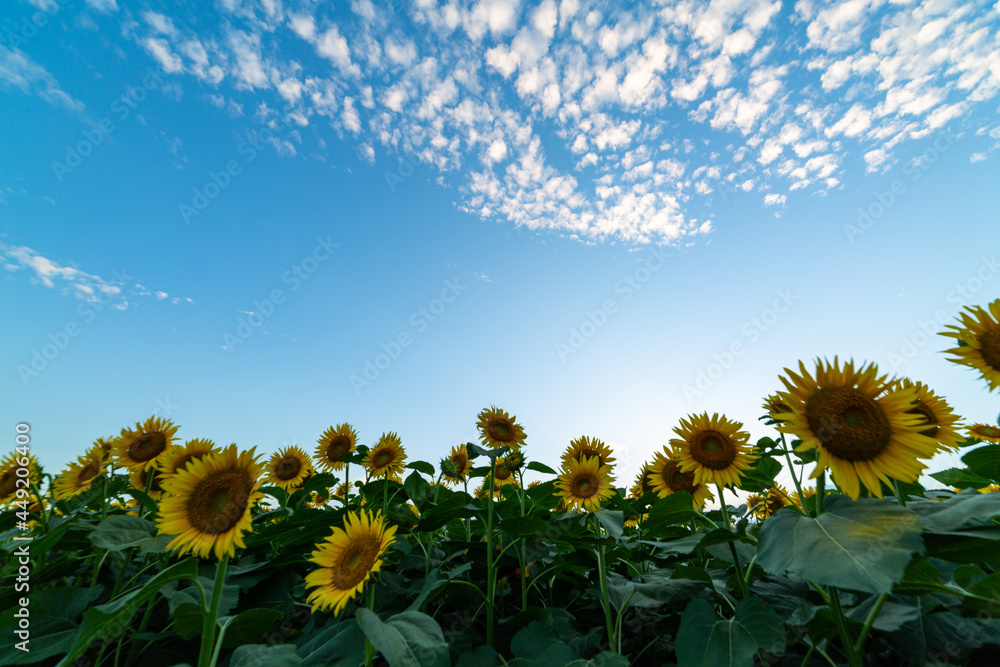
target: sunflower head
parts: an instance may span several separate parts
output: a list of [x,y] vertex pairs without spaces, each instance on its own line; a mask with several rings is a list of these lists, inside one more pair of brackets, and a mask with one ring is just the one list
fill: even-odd
[[890,385],[890,391],[913,388],[916,394],[916,399],[906,414],[921,416],[925,421],[926,428],[920,431],[921,434],[932,438],[938,442],[941,448],[954,451],[958,449],[962,439],[958,429],[961,427],[959,418],[946,401],[930,390],[928,386],[922,383],[903,378]]
[[763,406],[767,413],[768,417],[772,422],[776,423],[786,420],[781,416],[791,412],[791,408],[785,404],[779,395],[775,394],[771,394],[766,397]]
[[562,456],[562,466],[567,465],[569,460],[574,459],[579,461],[584,457],[593,457],[597,458],[601,466],[608,465],[615,461],[612,450],[604,442],[599,439],[586,436],[582,436],[572,440]]
[[314,456],[317,466],[328,472],[334,470],[342,470],[345,464],[340,458],[355,451],[358,437],[353,427],[347,423],[343,423],[337,426],[331,426],[320,436]]
[[649,466],[649,472],[647,476],[651,489],[657,493],[658,497],[663,498],[676,492],[685,491],[692,495],[694,508],[699,509],[715,497],[706,482],[696,483],[694,472],[682,470],[675,453],[663,451],[657,454],[653,461]]
[[391,479],[399,479],[405,467],[406,454],[401,444],[401,440],[395,432],[383,433],[376,445],[370,449],[364,460],[364,464],[370,476]]
[[467,478],[471,465],[468,456],[466,446],[464,444],[453,446],[448,457],[441,460],[440,467],[444,482],[449,485],[463,481]]
[[318,509],[326,506],[332,493],[328,490],[320,490],[311,492],[309,499],[307,502],[307,507],[314,509]]
[[105,472],[104,465],[105,456],[103,451],[99,446],[95,446],[79,457],[75,463],[71,463],[54,482],[53,487],[54,496],[56,500],[64,500],[78,496],[88,491]]
[[153,467],[161,456],[170,449],[178,428],[170,420],[166,420],[156,417],[151,417],[144,422],[137,422],[134,428],[123,428],[114,449],[115,464],[132,469],[139,467],[146,469]]
[[523,453],[519,451],[514,451],[501,459],[504,467],[514,473],[520,471],[524,466],[526,462]]
[[19,479],[27,479],[30,485],[38,486],[41,482],[42,474],[41,468],[37,458],[33,455],[23,456],[15,450],[0,460],[0,507],[4,507],[16,500],[25,500],[24,492],[18,497],[18,490],[23,489],[25,493],[30,493],[30,489],[25,489],[17,484]]
[[563,470],[555,484],[558,491],[555,495],[560,496],[566,508],[574,507],[581,508],[586,511],[595,511],[599,509],[602,501],[613,496],[615,492],[610,466],[606,465],[602,466],[596,457],[584,457],[581,461],[571,460]]
[[763,497],[757,495],[754,504],[748,498],[748,507],[754,508],[753,513],[760,519],[766,519],[782,508],[791,504],[787,491],[779,485],[776,485],[765,493]]
[[697,484],[717,484],[723,486],[738,487],[744,473],[758,457],[752,453],[754,449],[748,445],[749,434],[741,429],[743,424],[714,413],[710,418],[707,412],[700,415],[692,415],[680,421],[680,425],[673,430],[679,437],[671,440],[673,455],[681,471],[694,473],[693,482]]
[[800,361],[798,374],[786,368],[787,377],[780,378],[788,390],[780,395],[792,409],[789,420],[778,426],[778,430],[795,435],[802,440],[796,451],[817,450],[817,465],[811,477],[817,477],[830,467],[836,486],[855,500],[860,494],[860,482],[874,495],[882,498],[882,481],[891,486],[889,476],[908,483],[916,482],[925,465],[917,458],[930,458],[939,447],[935,439],[921,432],[929,429],[926,415],[912,412],[918,397],[915,387],[891,386],[873,363],[856,369],[852,361],[841,368],[836,358],[832,364],[818,359],[815,375],[809,373]]
[[637,476],[629,492],[631,497],[638,500],[648,493],[654,491],[654,485],[650,478],[650,474],[653,469],[653,464],[649,462],[645,462]]
[[224,554],[235,555],[235,547],[246,548],[242,535],[252,529],[252,509],[265,495],[259,491],[262,484],[263,469],[252,449],[238,453],[235,444],[190,462],[186,467],[162,481],[167,496],[159,503],[158,533],[176,536],[167,546],[167,550],[175,550],[181,555],[189,552],[206,559],[213,553],[220,559]]
[[300,448],[293,445],[281,449],[272,456],[267,465],[266,470],[267,474],[266,481],[285,490],[290,491],[302,485],[307,475],[312,472],[312,466],[308,454]]
[[130,470],[129,475],[130,482],[134,488],[145,493],[154,500],[160,500],[163,496],[164,489],[163,484],[165,477],[156,467],[151,468],[137,467]]
[[480,439],[485,447],[493,448],[508,447],[515,451],[525,444],[526,435],[523,429],[516,421],[516,417],[509,416],[507,412],[492,406],[481,411],[478,416],[478,427],[480,431]]
[[213,451],[216,446],[212,440],[202,439],[193,439],[188,441],[182,446],[174,446],[169,449],[157,459],[157,466],[164,475],[171,475],[185,468],[190,461],[199,459]]
[[995,444],[1000,444],[1000,427],[982,423],[976,423],[967,427],[967,432],[969,437]]
[[957,339],[960,346],[945,351],[955,356],[948,361],[968,366],[979,371],[988,384],[991,391],[1000,388],[1000,298],[988,304],[987,309],[978,306],[966,307],[964,312],[960,313],[960,326],[948,325],[942,335]]
[[371,514],[363,510],[358,513],[349,512],[345,515],[343,528],[335,527],[332,534],[316,547],[309,560],[319,567],[307,575],[305,581],[306,588],[313,589],[307,598],[314,612],[318,610],[331,610],[336,615],[362,590],[373,574],[379,572],[386,552],[394,540],[397,528],[386,524],[384,517],[378,512]]

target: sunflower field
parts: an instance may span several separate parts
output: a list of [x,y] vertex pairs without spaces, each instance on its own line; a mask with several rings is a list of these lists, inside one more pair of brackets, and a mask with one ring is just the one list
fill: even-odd
[[[785,370],[761,417],[770,434],[753,442],[742,424],[719,414],[693,414],[679,421],[671,438],[630,485],[615,478],[615,452],[595,436],[573,438],[559,462],[533,460],[524,426],[507,412],[492,406],[478,414],[477,439],[445,450],[437,464],[409,459],[398,435],[387,431],[367,446],[348,422],[329,427],[311,453],[292,445],[269,455],[200,439],[180,440],[174,423],[154,417],[100,439],[55,477],[43,471],[31,451],[29,426],[17,425],[17,446],[0,463],[0,544],[5,552],[0,595],[0,664],[275,667],[388,665],[392,667],[515,666],[988,665],[1000,661],[1000,426],[964,421],[927,385],[836,358]],[[950,359],[978,371],[991,391],[1000,388],[1000,305],[968,308],[944,334],[957,340]],[[931,473],[940,489],[920,485],[935,454],[957,451],[964,465]]]

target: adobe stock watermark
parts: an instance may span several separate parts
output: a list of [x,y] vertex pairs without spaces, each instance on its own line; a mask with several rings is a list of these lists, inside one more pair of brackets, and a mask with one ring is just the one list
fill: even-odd
[[[76,318],[67,321],[63,327],[48,333],[47,341],[39,347],[31,349],[31,357],[27,364],[19,364],[16,369],[23,385],[27,387],[33,379],[39,376],[70,345],[71,341],[79,335],[85,326],[94,321],[98,314],[109,308],[123,309],[111,304],[122,295],[120,289],[116,292],[108,287],[93,294],[92,298],[79,304],[76,309]],[[111,271],[116,285],[134,284],[135,278],[129,275],[124,269]]]
[[51,0],[51,4],[46,3],[45,7],[35,12],[30,16],[23,17],[20,23],[14,29],[6,31],[0,39],[0,46],[6,46],[11,49],[15,49],[25,45],[37,35],[41,29],[48,25],[51,19],[57,15],[71,0]]
[[964,306],[971,303],[976,295],[1000,272],[1000,265],[995,254],[990,257],[982,257],[980,264],[972,274],[963,282],[957,284],[947,293],[946,300],[952,307],[937,309],[931,318],[919,321],[913,331],[902,338],[899,345],[894,347],[887,357],[886,361],[894,373],[918,356],[921,350],[934,342],[941,344],[947,342],[937,336],[943,330],[945,324],[954,321]]
[[414,344],[415,336],[424,333],[447,309],[469,287],[460,283],[458,278],[444,281],[444,287],[438,296],[411,313],[408,319],[411,329],[403,329],[387,343],[383,341],[380,345],[381,351],[371,359],[365,358],[364,367],[360,374],[352,374],[349,379],[356,395],[360,395],[363,389],[368,387],[380,377],[402,353],[404,349]]
[[[262,300],[254,300],[252,304],[253,310],[242,311],[247,317],[238,317],[233,331],[222,334],[223,342],[222,348],[231,353],[235,347],[245,342],[264,326],[265,321],[273,315],[277,307],[285,302],[287,297],[283,289],[275,288]],[[334,250],[339,248],[339,244],[331,242],[329,234],[326,238],[317,237],[315,248],[301,260],[282,273],[281,283],[290,286],[289,291],[295,293],[332,255]]]
[[[104,116],[95,126],[82,131],[82,138],[74,145],[67,145],[64,150],[64,157],[62,161],[53,161],[51,167],[58,181],[62,183],[65,177],[70,174],[109,136],[118,128],[111,116]],[[118,124],[124,122],[140,104],[148,97],[150,92],[163,83],[159,76],[150,68],[146,72],[139,87],[126,86],[123,92],[111,104],[110,111],[117,119]]]
[[604,300],[597,309],[585,311],[585,320],[570,328],[569,335],[565,342],[560,340],[555,343],[555,350],[560,360],[565,364],[568,357],[579,351],[607,322],[610,316],[618,312],[620,304],[629,301],[650,279],[655,272],[662,268],[669,256],[658,249],[654,247],[644,262],[632,272],[624,276],[613,285],[613,292],[621,297],[610,297]]
[[[858,207],[856,221],[843,224],[843,228],[849,242],[853,245],[857,238],[864,235],[907,191],[907,181],[898,177],[890,183],[888,189],[875,191],[869,204],[863,207]],[[941,156],[950,149],[959,138],[948,130],[937,135],[929,148],[911,159],[903,171],[910,183],[917,183]]]
[[746,321],[739,327],[740,337],[732,341],[724,350],[713,355],[714,361],[699,369],[693,386],[687,383],[683,387],[683,393],[689,404],[709,390],[746,352],[747,348],[759,340],[762,334],[770,330],[800,297],[793,294],[790,289],[776,291],[776,296],[771,305]]

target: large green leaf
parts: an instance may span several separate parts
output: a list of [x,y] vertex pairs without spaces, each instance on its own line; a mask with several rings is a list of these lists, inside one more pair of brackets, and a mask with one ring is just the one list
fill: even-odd
[[419,472],[416,470],[405,479],[403,486],[407,496],[417,507],[422,509],[425,505],[430,496],[430,487],[428,482],[423,478]]
[[502,663],[498,653],[494,649],[484,645],[480,645],[474,649],[464,654],[460,657],[456,667],[500,667]]
[[365,649],[364,635],[354,619],[348,619],[325,628],[317,634],[311,637],[300,646],[297,651],[302,660],[302,667],[356,667],[364,661]]
[[72,664],[95,640],[107,640],[119,637],[127,630],[129,621],[139,607],[153,598],[165,584],[182,579],[194,580],[197,575],[198,559],[188,558],[165,569],[150,579],[140,588],[103,605],[91,609],[84,613],[83,620],[71,649],[59,664],[61,666]]
[[643,522],[643,530],[651,535],[656,535],[666,527],[685,523],[694,517],[693,498],[689,492],[681,491],[671,494],[660,500],[650,508],[649,514]]
[[763,456],[755,461],[751,468],[743,473],[744,477],[740,484],[741,490],[757,493],[763,493],[774,485],[774,480],[782,468],[781,464],[777,461],[769,456]]
[[511,649],[520,661],[516,664],[545,666],[552,665],[564,665],[577,657],[573,650],[559,638],[555,631],[547,625],[536,621],[532,621],[515,635],[511,643]]
[[862,499],[854,501],[844,495],[832,495],[826,500],[824,513],[816,519],[789,511],[776,513],[762,526],[758,546],[758,564],[771,573],[789,572],[818,584],[874,593],[890,593],[894,583],[901,581],[913,553],[924,553],[920,518],[912,511],[889,499]]
[[598,509],[594,514],[600,523],[609,534],[616,540],[621,539],[623,532],[623,522],[624,524],[623,512],[614,510],[602,509]]
[[406,468],[418,471],[433,477],[435,473],[435,469],[432,464],[424,461],[417,460],[411,462],[406,465]]
[[121,514],[108,517],[99,523],[89,536],[93,546],[111,551],[120,551],[130,547],[138,547],[140,554],[153,553],[163,553],[167,544],[172,540],[172,536],[165,535],[155,536],[155,530],[156,526],[154,522],[132,515]]
[[989,445],[972,450],[962,457],[962,460],[974,474],[991,479],[995,482],[1000,482],[1000,446],[996,445]]
[[966,490],[943,501],[913,501],[907,505],[920,516],[924,529],[931,532],[944,533],[979,527],[994,526],[992,519],[1000,514],[1000,493],[981,493],[972,489]]
[[676,641],[676,650],[679,667],[752,667],[757,650],[776,651],[785,646],[783,622],[767,603],[758,598],[750,597],[737,602],[734,618],[727,620],[719,619],[710,603],[700,598],[693,599],[688,605],[682,617]]
[[546,465],[536,461],[531,461],[527,463],[527,469],[539,472],[546,474],[554,475],[558,474],[557,471]]
[[255,608],[244,611],[232,618],[226,628],[223,644],[223,648],[233,648],[261,638],[269,633],[276,622],[282,618],[281,612],[274,609]]
[[391,667],[450,667],[449,649],[439,625],[431,616],[415,611],[405,611],[395,615],[384,622],[373,612],[365,608],[357,610],[357,622],[374,647],[381,653]]
[[77,630],[76,618],[100,596],[103,586],[92,588],[63,587],[32,592],[29,605],[30,639],[27,645],[30,651],[22,651],[15,646],[22,641],[13,631],[18,625],[15,613],[21,609],[20,603],[0,614],[0,626],[6,630],[0,634],[0,665],[17,664],[30,664],[67,652],[72,646]]
[[619,654],[608,651],[602,651],[601,653],[587,660],[581,659],[566,663],[565,667],[629,667],[630,663],[626,657]]
[[248,644],[238,647],[233,653],[229,662],[230,667],[295,667],[300,665],[300,659],[295,650],[294,646],[287,644],[274,645],[256,644]]
[[951,468],[935,473],[931,473],[930,477],[946,485],[959,488],[966,488],[979,489],[988,486],[993,482],[990,479],[980,476],[966,469],[955,468]]

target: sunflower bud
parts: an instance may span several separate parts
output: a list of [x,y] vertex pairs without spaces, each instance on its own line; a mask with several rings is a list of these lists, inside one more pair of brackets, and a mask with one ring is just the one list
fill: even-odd
[[444,476],[450,479],[458,478],[460,477],[457,463],[453,460],[449,458],[445,458],[440,461],[440,470]]

